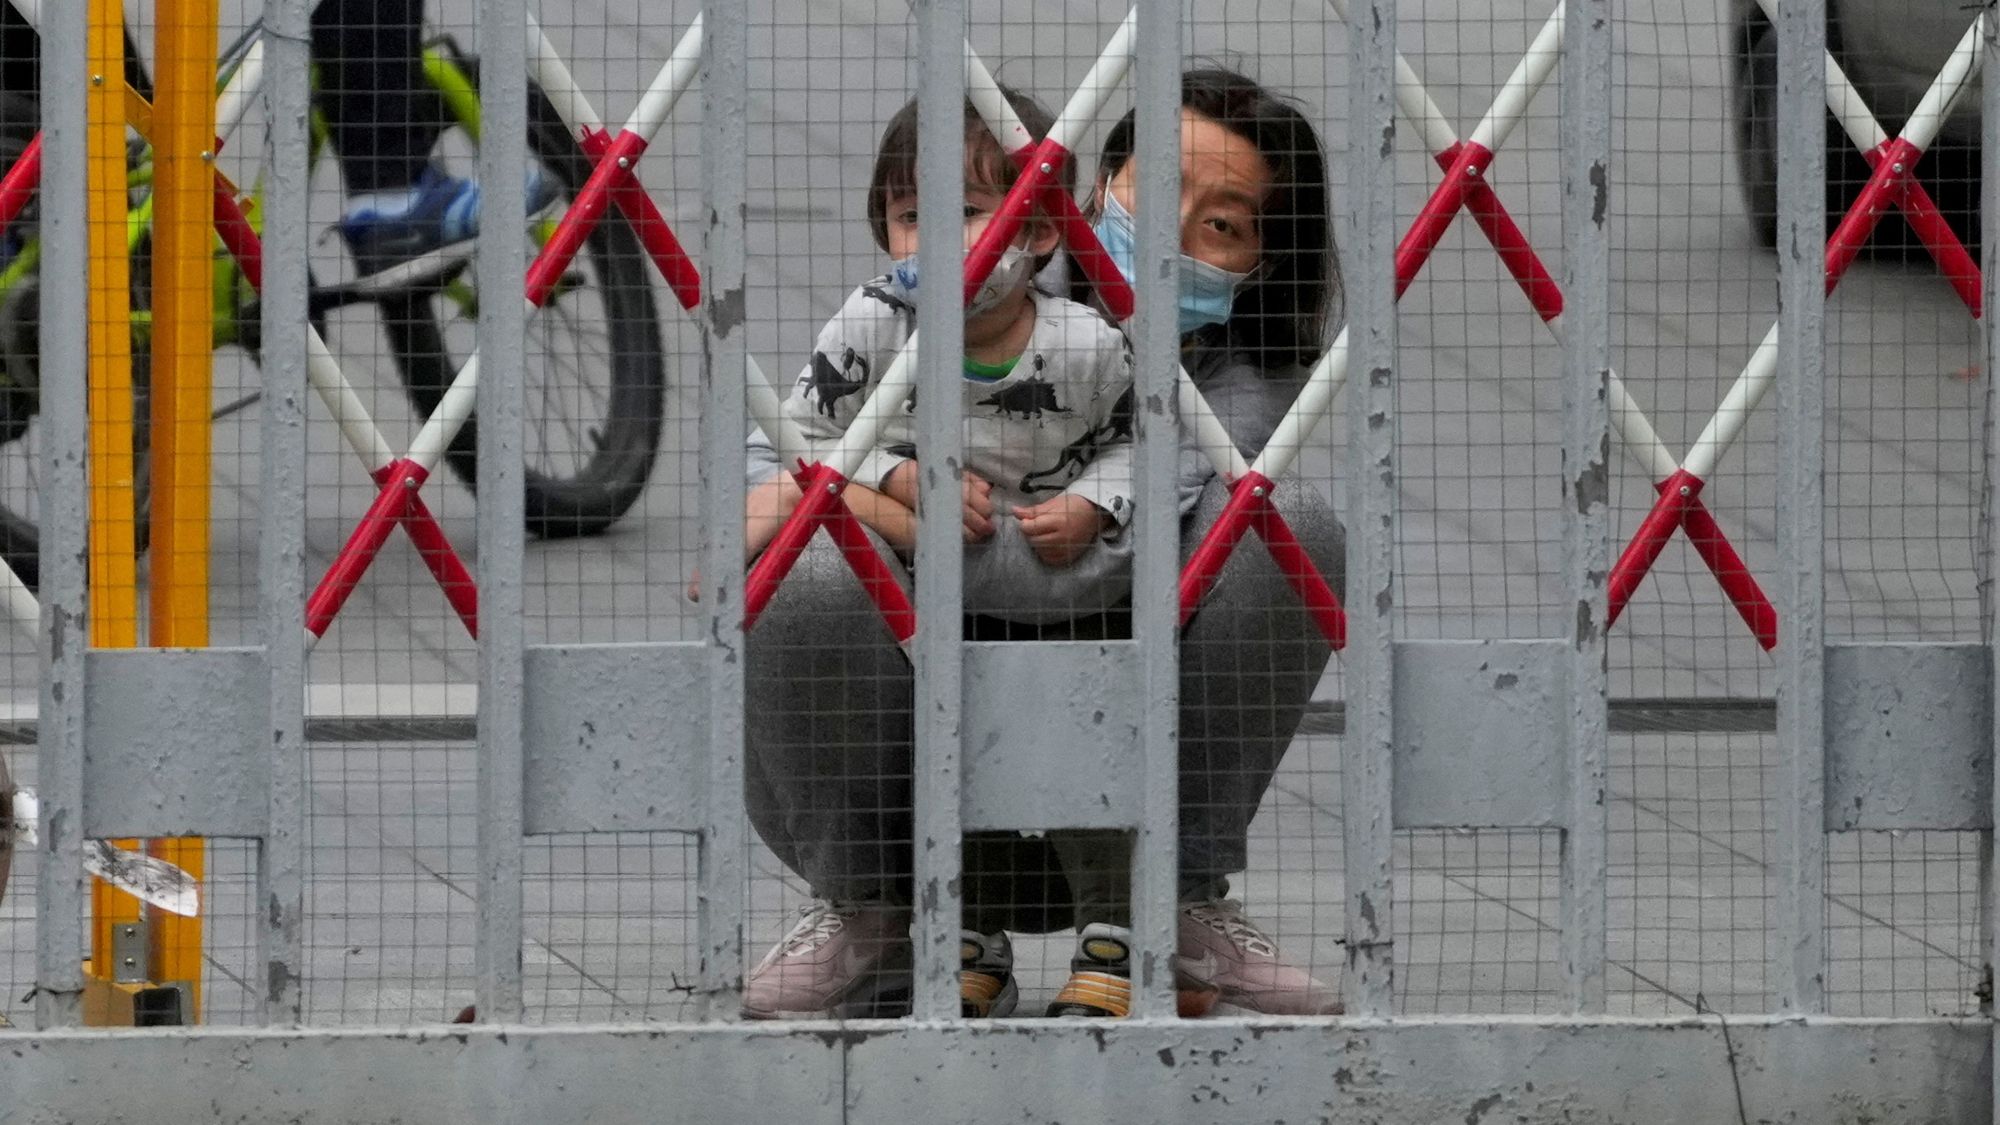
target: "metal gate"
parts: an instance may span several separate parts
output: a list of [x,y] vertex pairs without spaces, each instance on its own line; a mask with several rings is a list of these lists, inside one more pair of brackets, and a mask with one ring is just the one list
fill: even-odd
[[[488,190],[474,265],[461,278],[489,294],[527,283],[528,301],[472,301],[455,383],[405,447],[376,428],[342,369],[340,324],[311,304],[309,3],[261,4],[262,176],[209,190],[224,150],[205,143],[253,105],[246,93],[204,117],[170,107],[168,42],[206,48],[214,29],[161,5],[160,188],[196,206],[193,272],[151,276],[208,298],[212,255],[257,262],[255,438],[235,644],[210,646],[154,585],[151,640],[125,652],[91,631],[105,582],[102,363],[106,293],[125,298],[93,237],[105,5],[46,4],[41,21],[39,588],[6,574],[33,646],[11,650],[16,693],[3,747],[33,784],[35,841],[18,854],[0,936],[32,935],[32,1026],[0,1030],[0,1120],[944,1120],[1991,1121],[1995,630],[1990,419],[2000,356],[1981,321],[1963,441],[1888,471],[1843,461],[1838,436],[1905,401],[1848,407],[1829,295],[1885,215],[1910,222],[1907,262],[1864,261],[1866,340],[1906,356],[1947,334],[1888,295],[1943,272],[1975,319],[1990,306],[1980,276],[1925,189],[1922,160],[1956,105],[1982,110],[1985,161],[2000,151],[2000,93],[1972,77],[2000,44],[1989,7],[1913,105],[1895,109],[1893,140],[1827,46],[1827,0],[1774,0],[1776,323],[1724,348],[1698,385],[1679,344],[1647,335],[1616,304],[1647,262],[1626,188],[1653,188],[1730,151],[1698,122],[1620,115],[1645,52],[1626,27],[1676,18],[1585,0],[1440,15],[1388,0],[1248,6],[1139,2],[1126,22],[1094,11],[1063,31],[1059,164],[1130,66],[1139,192],[1178,195],[1180,66],[1233,23],[1289,29],[1291,66],[1344,72],[1327,123],[1347,321],[1250,464],[1175,363],[1178,230],[1164,208],[1137,211],[1131,636],[1059,643],[969,638],[960,527],[923,522],[908,596],[881,593],[913,672],[912,999],[909,1017],[760,1023],[739,1019],[743,980],[771,936],[746,814],[747,603],[752,620],[786,576],[745,574],[739,462],[754,421],[786,448],[757,352],[775,346],[754,266],[811,269],[757,219],[835,223],[847,217],[769,199],[755,131],[787,118],[787,42],[855,51],[850,15],[730,4],[638,6],[637,66],[650,76],[621,126],[563,55],[624,24],[608,13],[477,0],[478,180],[529,179],[532,78],[590,172],[560,219]],[[1303,800],[1338,825],[1315,858],[1252,887],[1333,886],[1343,1016],[1181,1018],[1175,1014],[1179,631],[1234,552],[1285,558],[1286,512],[1304,490],[1332,489],[1347,532],[1344,585],[1291,556],[1290,583],[1333,645],[1336,693],[1306,715],[1328,788]],[[530,540],[531,321],[578,277],[591,223],[631,232],[668,338],[682,341],[672,446],[653,477],[682,498],[680,552],[705,578],[678,638],[606,639],[548,624],[560,613],[534,590],[573,556]],[[470,746],[471,841],[410,809],[411,852],[459,869],[476,1023],[447,1024],[452,1008],[315,1018],[315,895],[350,899],[371,876],[314,859],[320,762],[361,743]],[[978,1020],[960,1016],[961,845],[973,833],[1104,828],[1132,839],[1133,1018]],[[688,850],[684,959],[643,971],[672,1004],[570,1018],[526,995],[552,979],[560,875],[540,851],[591,840]],[[85,1027],[112,995],[136,1018],[162,962],[145,973],[84,963],[104,922],[93,840],[209,840],[207,970],[229,960],[240,1026]],[[408,569],[470,675],[404,707],[358,704],[308,662],[350,597]],[[962,182],[964,137],[954,130],[992,76],[967,52],[1011,18],[974,0],[916,0],[905,26],[921,126],[920,183]],[[1862,626],[1858,582],[1901,573],[1843,537],[1850,489],[1949,544],[1904,625]],[[1237,483],[1232,540],[1186,564],[1174,520],[1178,421]],[[367,480],[340,490],[338,532],[309,520],[309,431],[325,400]],[[205,440],[154,438],[153,562]],[[1483,417],[1451,414],[1479,365],[1515,348],[1543,372]],[[832,530],[852,463],[800,466],[808,488],[793,533]],[[959,403],[918,395],[920,462],[963,459]],[[1857,203],[1829,221],[1828,142],[1853,140],[1874,170]],[[476,510],[436,470],[477,397]],[[962,311],[947,299],[917,307],[914,332],[942,355],[964,351]],[[1769,389],[1768,469],[1727,457]],[[1962,527],[1923,501],[1944,479],[1967,496]],[[923,474],[921,504],[960,504],[953,474]],[[1433,251],[1449,258],[1445,293],[1418,313]],[[958,276],[947,241],[924,244],[920,272]],[[387,928],[356,923],[349,957],[368,963]],[[1769,301],[1766,278],[1688,277],[1687,288],[1740,286]],[[166,916],[136,913],[131,940],[161,941]],[[1717,898],[1713,862],[1757,882]],[[948,192],[921,201],[927,224],[959,214]],[[170,120],[192,129],[192,161],[165,138]],[[1514,149],[1542,146],[1544,183]]]

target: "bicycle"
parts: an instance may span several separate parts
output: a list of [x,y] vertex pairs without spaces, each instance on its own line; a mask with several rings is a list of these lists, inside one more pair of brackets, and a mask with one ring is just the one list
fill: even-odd
[[[628,224],[614,218],[599,225],[552,299],[528,321],[529,374],[544,385],[530,388],[525,530],[541,539],[597,535],[614,524],[636,503],[650,475],[664,429],[665,367],[655,295],[640,244]],[[0,235],[0,555],[32,589],[37,584],[34,419],[39,409],[37,244],[32,210]],[[478,297],[470,279],[470,251],[443,271],[388,291],[352,284],[311,284],[308,309],[317,327],[333,309],[373,304],[403,389],[420,415],[431,413],[470,347]],[[130,157],[127,247],[133,263],[132,339],[139,546],[144,550],[147,500],[146,374],[151,332],[146,281],[151,222],[151,148],[135,143]],[[428,39],[421,59],[433,106],[448,133],[432,155],[448,170],[471,167],[480,131],[476,61],[447,33]],[[588,177],[592,165],[545,96],[531,88],[528,108],[530,157],[558,186],[558,202],[530,223],[535,243],[546,241],[567,201]],[[214,270],[213,341],[257,353],[259,309],[251,284],[218,244]],[[35,98],[0,90],[0,167],[10,166],[40,127]],[[469,488],[475,485],[476,426],[469,423],[454,440],[445,461]],[[218,89],[247,57],[260,29],[254,24],[223,52]],[[315,119],[309,158],[316,164],[330,150],[325,123]],[[255,226],[262,185],[253,177],[243,206]],[[218,418],[252,403],[254,394],[215,412]]]

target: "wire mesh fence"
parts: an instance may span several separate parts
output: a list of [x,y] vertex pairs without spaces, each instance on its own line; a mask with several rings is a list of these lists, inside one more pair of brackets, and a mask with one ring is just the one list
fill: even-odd
[[[310,654],[305,1018],[310,1024],[393,1025],[447,1021],[473,1000],[477,871],[476,646],[417,551],[394,545],[379,556]],[[1774,667],[1691,549],[1670,545],[1611,635],[1610,873],[1610,1010],[1639,1016],[1773,1007]],[[694,641],[702,476],[735,472],[698,449],[704,341],[628,222],[611,217],[528,320],[526,638],[548,645]],[[901,0],[826,5],[762,0],[750,8],[746,339],[797,424],[833,441],[907,336],[894,267],[914,255],[915,166],[883,134],[917,90],[916,25]],[[1687,449],[1777,314],[1772,29],[1752,4],[1666,3],[1625,10],[1614,30],[1613,364],[1670,448]],[[329,1],[314,7],[318,118],[309,203],[315,325],[393,451],[407,448],[475,341],[469,232],[419,250],[416,271],[392,244],[411,210],[467,208],[479,140],[474,4]],[[1563,636],[1560,343],[1468,218],[1444,234],[1399,304],[1397,630],[1403,640]],[[1914,240],[1892,221],[1828,301],[1828,640],[1978,641],[1982,397],[1979,329]],[[793,751],[752,765],[747,962],[877,926],[884,1015],[903,1012],[897,952],[909,905],[910,763],[883,748],[910,741],[910,675],[850,573],[812,554],[751,657],[750,733]],[[1283,294],[1237,322],[1198,322],[1184,356],[1198,384],[1239,360],[1256,372],[1213,399],[1224,420],[1272,427],[1271,387],[1291,392],[1340,326],[1336,293],[1301,265],[1347,236],[1347,30],[1334,5],[1298,0],[1196,0],[1185,19],[1185,65],[1253,80],[1273,103],[1183,134],[1183,248],[1235,287]],[[1183,689],[1182,736],[1209,756],[1183,772],[1183,851],[1204,856],[1183,897],[1255,927],[1277,958],[1329,984],[1344,966],[1341,669],[1279,581],[1219,609]],[[989,423],[994,497],[982,510],[1021,568],[966,623],[970,639],[1102,640],[1128,628],[1117,582],[1070,586],[1020,510],[1074,495],[1116,449],[1123,342],[1053,243],[1041,252],[1021,337],[968,344],[967,405]],[[696,1019],[698,853],[690,835],[557,834],[530,840],[524,877],[526,1015],[542,1023]],[[1560,1012],[1560,830],[1471,828],[1399,832],[1395,854],[1397,1011],[1408,1014]],[[1827,981],[1836,1014],[1965,1014],[1982,1003],[1979,834],[1836,832],[1826,855]],[[1127,927],[1121,838],[1069,836],[1057,822],[967,857],[970,932],[1011,937],[1022,1015],[1063,1002],[1094,955],[1085,926]],[[210,644],[256,643],[261,472],[257,297],[216,251],[205,596]],[[1549,18],[1548,3],[1403,3],[1398,46],[1447,120],[1467,137]],[[1124,4],[973,2],[968,41],[1045,130],[1127,13]],[[694,1],[530,6],[606,122],[631,111],[700,10]],[[0,235],[0,505],[32,527],[40,447],[25,332],[33,331],[32,210]],[[207,1023],[255,1022],[254,844],[208,843],[199,984]],[[1548,80],[1485,176],[1540,257],[1560,276],[1559,81]],[[316,402],[306,429],[308,584],[333,561],[380,482]],[[1704,497],[1755,575],[1771,574],[1778,494],[1775,420],[1756,414]],[[1836,4],[1829,42],[1893,132],[1946,49],[1905,51],[1868,4]],[[637,167],[640,181],[701,264],[700,99],[683,97]],[[545,242],[592,165],[555,105],[531,101],[530,234]],[[21,849],[0,905],[0,1020],[31,1022],[37,858]],[[1102,237],[1131,150],[1121,89],[1079,136],[1071,193]],[[1305,522],[1344,506],[1343,425],[1326,424],[1281,484],[1279,507]],[[8,768],[29,788],[39,658],[29,632],[5,637]],[[1979,170],[1962,109],[1924,174],[1953,223],[1968,224]],[[478,512],[464,437],[423,494],[468,563]],[[0,143],[32,129],[32,45],[16,27],[0,44]],[[1014,175],[1006,151],[968,116],[968,205],[983,222]],[[1396,140],[1401,226],[1413,221],[1440,174],[1414,127]],[[1614,461],[1615,542],[1634,533],[1659,483],[1630,460]],[[263,120],[254,109],[217,162],[253,197],[262,183]],[[1832,225],[1866,173],[1829,130]],[[1090,494],[1091,549],[1116,551],[1123,517],[1111,489]],[[228,3],[219,45],[243,54],[256,5]],[[1953,41],[1971,14],[1928,2],[1913,20]],[[154,5],[129,12],[141,61],[156,62]],[[1285,317],[1316,301],[1329,315],[1284,351]],[[132,132],[131,192],[144,196],[147,151]],[[863,515],[905,569],[911,544]],[[896,499],[888,471],[858,482]],[[132,346],[157,341],[141,308]],[[1026,245],[1057,230],[1053,203]]]

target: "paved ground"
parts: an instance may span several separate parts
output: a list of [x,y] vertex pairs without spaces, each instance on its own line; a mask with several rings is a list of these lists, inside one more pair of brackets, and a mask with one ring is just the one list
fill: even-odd
[[[1410,637],[1551,636],[1560,630],[1556,350],[1477,238],[1456,230],[1403,304],[1404,634]],[[1862,265],[1831,303],[1829,446],[1829,639],[1970,639],[1977,627],[1972,561],[1980,393],[1971,321],[1924,267]],[[1718,6],[1705,0],[1638,8],[1619,32],[1619,168],[1614,172],[1616,363],[1671,445],[1688,443],[1775,313],[1772,257],[1752,245],[1733,178]],[[440,1019],[471,997],[474,751],[465,744],[343,743],[314,748],[310,1006],[316,1023],[394,1023]],[[1611,897],[1615,1011],[1765,1010],[1773,739],[1752,733],[1650,733],[1614,739]],[[877,260],[854,210],[878,123],[912,90],[911,29],[900,2],[755,5],[750,214],[753,347],[772,371],[787,370],[839,293]],[[679,1014],[693,908],[691,845],[679,836],[537,840],[530,849],[530,1002],[537,1019]],[[1403,1003],[1409,1011],[1543,1011],[1558,1006],[1556,834],[1489,830],[1406,835],[1397,900]],[[1967,1009],[1977,972],[1977,862],[1969,834],[1836,837],[1829,853],[1830,983],[1839,1012],[1906,1015]],[[529,546],[531,641],[681,640],[693,626],[678,592],[691,562],[697,340],[670,317],[673,422],[650,491],[633,515],[603,539]],[[424,710],[475,678],[474,652],[406,548],[389,550],[311,662],[333,713]],[[1325,732],[1300,738],[1256,825],[1253,860],[1238,889],[1291,953],[1336,976],[1341,907],[1338,746]],[[1612,652],[1615,695],[1767,697],[1772,673],[1683,545],[1673,547],[1623,622]],[[1199,0],[1192,49],[1251,68],[1303,100],[1337,157],[1344,148],[1344,34],[1319,3]],[[1406,4],[1404,47],[1449,116],[1469,129],[1543,17],[1546,4]],[[1005,79],[1059,102],[1123,11],[1122,4],[978,3],[973,39]],[[611,118],[625,111],[696,5],[582,0],[549,26]],[[254,603],[255,410],[218,425],[217,642],[240,638]],[[1495,165],[1493,178],[1538,246],[1559,251],[1555,88],[1550,88]],[[1709,499],[1760,574],[1773,565],[1774,431],[1767,413],[1724,464]],[[212,1018],[243,1018],[249,850],[218,844],[211,901]],[[321,416],[312,427],[311,558],[324,564],[372,489]],[[338,316],[332,340],[397,445],[415,430],[370,313]],[[690,98],[644,168],[668,214],[695,229],[698,102]],[[0,1016],[17,1015],[32,974],[32,865],[19,866],[0,916]],[[776,937],[801,890],[761,849],[755,861],[753,944]],[[474,505],[453,479],[427,489],[453,537],[470,547]],[[1045,996],[1067,950],[1024,942],[1031,997]],[[5,640],[13,700],[33,697],[32,659],[21,639]],[[1414,214],[1434,172],[1418,153],[1402,159],[1403,209]],[[1651,492],[1623,461],[1618,510],[1629,532]],[[254,369],[232,357],[219,364],[218,403],[254,384]],[[1340,495],[1333,454],[1321,450],[1303,469],[1315,486]],[[316,226],[338,212],[332,194],[316,202]],[[320,266],[341,269],[337,248],[325,245]]]

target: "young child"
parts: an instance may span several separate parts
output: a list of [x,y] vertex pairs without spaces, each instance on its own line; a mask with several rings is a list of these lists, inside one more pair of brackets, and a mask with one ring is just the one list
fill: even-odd
[[[1090,307],[1035,290],[1031,280],[1056,252],[1060,235],[1048,218],[1036,213],[965,309],[964,357],[949,363],[927,354],[916,375],[916,394],[960,394],[964,441],[960,520],[965,538],[965,612],[1009,631],[1104,615],[1130,592],[1131,448],[1131,355],[1123,336]],[[962,277],[918,278],[917,112],[912,101],[885,128],[866,195],[866,211],[876,242],[893,262],[890,271],[856,288],[824,327],[783,408],[822,456],[828,456],[914,331],[917,302],[951,298]],[[909,966],[906,904],[844,900],[800,924],[754,968],[745,984],[746,1016],[876,1013],[893,966]],[[905,406],[887,425],[844,491],[850,509],[900,552],[913,548],[918,489],[914,408]],[[965,110],[964,224],[942,234],[970,248],[993,217],[1015,177],[1016,168],[969,104]],[[967,929],[963,934],[961,988],[967,1016],[999,1016],[1012,1012],[1017,996],[1007,935]],[[752,555],[767,545],[800,494],[790,473],[776,471],[751,488],[745,539]],[[1005,94],[1028,129],[1039,137],[1052,123],[1047,111],[1010,89]],[[829,954],[832,935],[843,930],[849,952],[862,952],[867,971]],[[753,462],[769,460],[753,437]]]
[[[1058,249],[1058,231],[1046,217],[1034,214],[967,307],[959,394],[963,397],[965,468],[960,517],[966,538],[966,611],[1033,625],[1103,611],[1127,593],[1110,569],[1129,583],[1129,568],[1096,568],[1086,584],[1045,581],[1048,571],[1067,568],[1100,543],[1119,540],[1131,517],[1130,351],[1122,335],[1086,305],[1036,291],[1030,281]],[[867,193],[867,213],[876,242],[893,261],[889,272],[856,288],[822,330],[784,408],[820,453],[829,453],[915,329],[915,304],[922,296],[951,290],[959,278],[919,282],[917,271],[916,105],[912,101],[886,127]],[[847,500],[856,513],[901,551],[913,546],[917,486],[914,398],[889,424],[852,479]],[[970,248],[993,217],[1013,180],[1016,167],[967,105],[964,246]],[[788,473],[753,488],[746,537],[753,553],[767,544],[798,495]],[[1046,129],[1048,113],[1011,89],[1006,94],[1031,130]],[[918,394],[937,384],[941,365],[925,361],[918,378]]]

